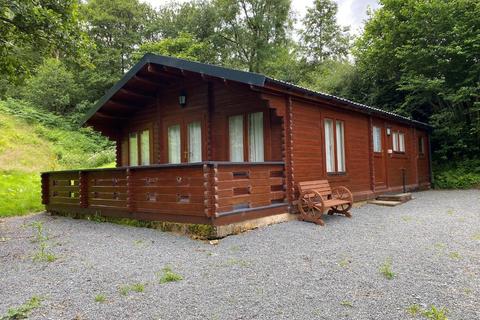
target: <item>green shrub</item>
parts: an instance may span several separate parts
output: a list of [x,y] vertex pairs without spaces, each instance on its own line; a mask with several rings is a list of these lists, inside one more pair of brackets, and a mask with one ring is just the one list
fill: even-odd
[[480,187],[480,159],[474,159],[472,160],[465,160],[443,165],[434,166],[434,187],[441,189],[464,189]]

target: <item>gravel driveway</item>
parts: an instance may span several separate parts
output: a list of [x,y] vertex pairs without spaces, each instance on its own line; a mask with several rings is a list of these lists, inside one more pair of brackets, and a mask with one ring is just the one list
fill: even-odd
[[[412,316],[408,310],[446,307],[449,319],[480,319],[480,190],[463,191],[428,191],[414,194],[415,199],[403,205],[392,208],[368,205],[352,210],[353,219],[337,216],[325,218],[326,227],[295,221],[271,226],[223,239],[216,245],[161,231],[38,214],[33,216],[3,219],[0,224],[0,318],[12,307],[17,307],[36,295],[42,299],[41,304],[30,312],[31,319],[422,319],[422,315]],[[160,283],[165,267],[182,276],[184,280]],[[40,240],[32,222],[41,222],[48,239]],[[53,262],[33,261],[32,256],[48,259],[49,253]],[[389,281],[385,276],[390,270],[395,274]],[[46,246],[42,256],[40,249],[43,242]]]

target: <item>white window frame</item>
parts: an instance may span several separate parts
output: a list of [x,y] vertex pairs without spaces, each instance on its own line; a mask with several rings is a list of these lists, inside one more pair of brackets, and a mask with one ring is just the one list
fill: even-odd
[[377,126],[373,126],[372,132],[373,146],[373,152],[380,153],[382,152],[382,128]]
[[346,169],[345,132],[345,121],[337,119],[325,118],[323,122],[324,128],[325,166],[327,174],[341,174],[346,173]]
[[405,153],[406,148],[405,147],[405,133],[400,131],[393,131],[392,134],[392,148],[394,152],[403,153]]

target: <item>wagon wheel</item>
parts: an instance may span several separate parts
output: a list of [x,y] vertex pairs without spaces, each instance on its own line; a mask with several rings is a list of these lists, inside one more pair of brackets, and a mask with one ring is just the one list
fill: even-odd
[[335,199],[349,201],[349,203],[347,203],[335,206],[331,208],[333,214],[334,213],[338,213],[343,214],[348,217],[351,217],[351,215],[348,211],[351,209],[353,201],[353,196],[351,193],[347,188],[343,187],[339,187],[334,189],[332,193],[332,197]]
[[319,224],[323,225],[323,221],[321,220],[321,216],[323,212],[324,207],[323,206],[323,201],[320,195],[316,193],[308,192],[302,192],[299,198],[298,204],[298,208],[300,212],[303,217],[310,221],[314,220],[318,220]]

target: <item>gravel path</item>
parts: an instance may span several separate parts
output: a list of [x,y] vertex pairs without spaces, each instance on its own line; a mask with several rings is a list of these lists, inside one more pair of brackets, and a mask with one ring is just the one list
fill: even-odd
[[[20,305],[33,296],[42,296],[41,306],[30,312],[31,319],[415,319],[406,310],[414,303],[425,309],[431,305],[447,308],[449,319],[480,319],[480,190],[463,191],[428,191],[414,194],[415,200],[394,208],[367,205],[352,210],[353,219],[336,216],[326,218],[326,227],[296,221],[280,224],[225,238],[216,245],[154,230],[43,215],[3,219],[0,223],[0,318],[12,307]],[[39,252],[40,243],[33,241],[35,232],[30,224],[40,220],[48,236],[46,252],[51,252],[58,258],[52,262],[32,262],[32,256]],[[184,277],[181,281],[160,284],[159,279],[165,266]],[[378,270],[389,259],[395,276],[390,281]],[[144,283],[144,292],[121,293],[119,288]],[[95,302],[97,295],[104,295],[106,302]]]

